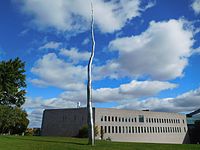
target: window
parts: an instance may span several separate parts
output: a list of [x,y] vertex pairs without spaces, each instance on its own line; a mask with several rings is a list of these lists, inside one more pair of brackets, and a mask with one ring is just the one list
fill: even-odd
[[114,117],[112,115],[112,122],[114,122]]
[[119,127],[115,126],[115,133],[118,133],[118,128]]
[[146,127],[144,127],[144,133],[146,133]]
[[125,129],[123,125],[123,133],[125,133]]
[[150,134],[152,132],[151,127],[149,127]]
[[101,118],[101,121],[103,121],[103,115]]
[[186,132],[186,127],[184,127],[184,132]]
[[157,130],[159,134],[160,132],[160,128],[158,126]]
[[155,130],[154,132],[154,127],[152,127],[152,131],[154,134]]
[[183,121],[183,125],[185,123],[184,119]]
[[105,126],[104,129],[105,133],[107,133],[107,126]]
[[138,127],[138,133],[140,133],[140,127]]
[[108,121],[110,121],[110,116],[108,116]]
[[119,122],[121,122],[121,117],[119,117]]
[[132,133],[134,133],[134,127],[132,127]]
[[137,133],[137,127],[135,127],[135,133]]
[[115,122],[117,122],[117,117],[115,117]]
[[131,122],[131,118],[129,118],[129,122]]
[[107,120],[107,116],[105,116],[104,119],[105,123]]
[[143,115],[139,115],[139,122],[144,122],[144,116]]
[[134,119],[132,117],[132,122],[134,122]]
[[148,118],[146,118],[146,123],[148,123]]
[[129,133],[131,133],[131,127],[129,125]]
[[137,122],[137,118],[135,118],[135,122]]
[[127,122],[127,118],[125,118],[125,122]]
[[143,133],[143,127],[141,127],[141,133]]
[[149,123],[151,123],[151,119],[149,117]]
[[119,126],[119,133],[121,133],[121,126]]
[[126,133],[128,133],[128,127],[126,125]]
[[122,116],[122,122],[124,122],[124,118]]
[[149,133],[149,127],[147,127],[147,133]]
[[112,126],[112,133],[114,133],[114,126]]
[[156,118],[154,118],[154,123],[156,123]]
[[108,133],[110,133],[110,126],[108,126]]

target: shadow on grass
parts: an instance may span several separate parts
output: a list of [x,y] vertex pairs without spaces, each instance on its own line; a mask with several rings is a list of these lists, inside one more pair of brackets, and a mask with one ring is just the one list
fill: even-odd
[[[41,142],[43,142],[55,143],[59,143],[63,144],[61,143],[65,144],[64,143],[68,144],[79,145],[89,145],[87,143],[73,142],[69,141],[65,141],[51,140],[36,139],[25,138],[23,137],[24,138],[16,137],[15,138],[15,139],[25,141]],[[4,138],[12,139],[12,137],[6,137]]]

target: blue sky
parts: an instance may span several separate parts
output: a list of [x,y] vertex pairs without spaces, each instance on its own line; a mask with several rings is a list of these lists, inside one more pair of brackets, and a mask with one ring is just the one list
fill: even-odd
[[[156,111],[183,112],[192,111],[200,107],[200,72],[199,68],[200,62],[200,0],[93,0],[94,6],[96,48],[93,66],[93,104],[97,107],[111,107],[125,109],[148,109]],[[69,1],[61,0],[54,1],[52,0],[2,0],[0,3],[0,60],[8,60],[18,57],[26,62],[27,87],[26,102],[23,107],[28,112],[30,121],[30,127],[40,127],[43,109],[76,107],[76,103],[80,101],[82,106],[85,106],[86,100],[86,70],[91,48],[90,26],[91,16],[89,0],[84,1],[80,0]]]

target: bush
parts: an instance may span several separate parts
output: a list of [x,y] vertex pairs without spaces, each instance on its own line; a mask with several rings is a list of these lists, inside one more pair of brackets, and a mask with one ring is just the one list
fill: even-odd
[[[83,138],[88,138],[88,126],[86,125],[84,125],[79,131],[78,137]],[[95,137],[99,134],[98,130],[98,126],[95,126],[94,132],[95,136]]]

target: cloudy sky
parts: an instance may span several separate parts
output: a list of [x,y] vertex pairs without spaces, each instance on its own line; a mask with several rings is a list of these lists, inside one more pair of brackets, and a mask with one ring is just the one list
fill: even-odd
[[[139,110],[148,109],[156,111],[187,112],[200,108],[200,10],[200,0],[93,0],[95,21],[96,52],[93,67],[93,105],[96,107],[111,107],[125,109],[137,109]],[[90,0],[1,0],[0,5],[0,60],[7,60],[19,57],[26,62],[27,87],[26,102],[23,107],[28,112],[30,121],[30,127],[40,127],[41,123],[42,113],[44,109],[76,107],[77,102],[81,102],[81,106],[85,106],[86,98],[87,64],[91,49],[90,25],[91,21]]]

